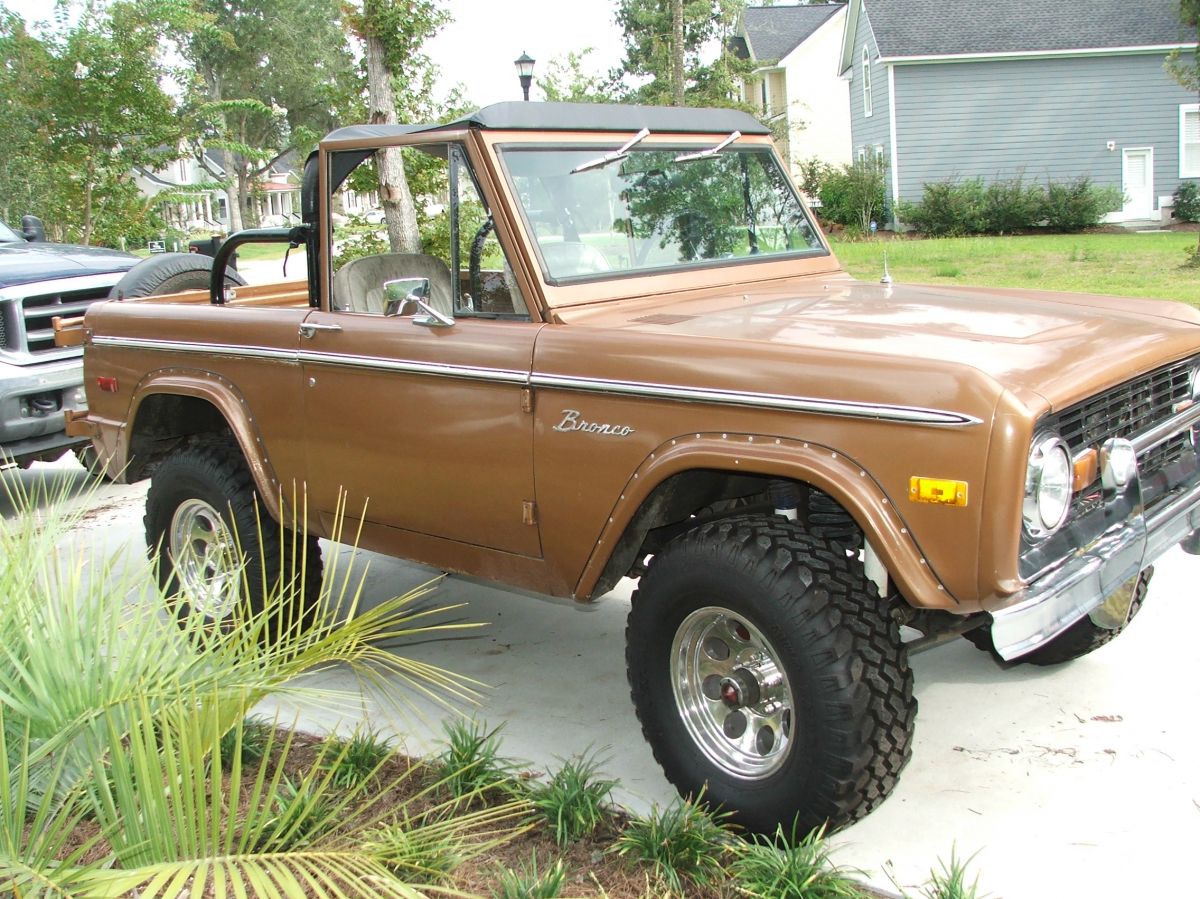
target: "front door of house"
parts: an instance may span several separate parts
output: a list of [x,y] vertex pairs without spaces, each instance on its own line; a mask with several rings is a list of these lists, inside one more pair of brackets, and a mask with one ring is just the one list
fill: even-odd
[[1153,154],[1152,148],[1123,149],[1123,179],[1122,183],[1126,202],[1123,208],[1123,217],[1128,220],[1152,219],[1154,209]]

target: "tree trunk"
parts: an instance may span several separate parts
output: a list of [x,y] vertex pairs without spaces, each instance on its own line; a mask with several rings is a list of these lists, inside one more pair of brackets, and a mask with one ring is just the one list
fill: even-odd
[[[406,179],[401,151],[396,147],[377,152],[376,158],[380,187],[380,195],[387,225],[390,248],[393,253],[421,253],[421,245],[414,201]],[[373,124],[395,124],[397,120],[394,96],[391,84],[391,73],[386,67],[384,47],[378,37],[368,36],[366,40],[369,102],[369,122]]]
[[684,77],[684,38],[683,15],[683,0],[671,0],[672,24],[671,53],[671,80],[672,102],[674,106],[685,106],[684,93],[685,84]]

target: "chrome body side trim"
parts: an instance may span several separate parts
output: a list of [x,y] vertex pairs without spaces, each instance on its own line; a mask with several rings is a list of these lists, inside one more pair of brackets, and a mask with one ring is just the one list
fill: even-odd
[[964,414],[923,408],[849,402],[794,396],[715,389],[695,388],[660,384],[562,376],[534,373],[531,378],[531,386],[557,388],[570,390],[729,405],[885,420],[919,424],[957,427],[980,424],[980,419]]
[[415,374],[438,377],[477,380],[526,386],[529,380],[528,372],[520,370],[499,369],[388,359],[341,354],[305,351],[298,355],[303,363]]
[[980,424],[982,420],[966,414],[926,408],[850,402],[807,397],[759,393],[535,373],[516,370],[438,364],[420,361],[388,359],[347,354],[138,338],[127,338],[98,335],[92,341],[97,346],[187,353],[274,359],[286,362],[338,366],[475,380],[586,392],[810,413],[944,427],[960,427]]

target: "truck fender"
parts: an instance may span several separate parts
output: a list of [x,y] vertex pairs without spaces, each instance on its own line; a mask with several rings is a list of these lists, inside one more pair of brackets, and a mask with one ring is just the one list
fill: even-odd
[[261,436],[249,407],[236,385],[219,375],[210,372],[187,369],[165,369],[147,374],[135,389],[127,420],[132,423],[121,443],[122,457],[115,460],[117,464],[128,464],[138,422],[139,413],[145,401],[154,396],[170,395],[196,398],[212,405],[224,420],[243,454],[261,500],[273,519],[282,521],[281,488],[273,468],[267,459]]
[[827,446],[793,439],[761,435],[726,433],[701,433],[668,440],[648,456],[629,479],[594,548],[574,593],[581,600],[590,597],[620,539],[643,503],[664,480],[686,471],[702,469],[727,471],[732,474],[765,475],[805,482],[832,496],[855,519],[905,597],[918,607],[958,609],[958,601],[944,588],[928,564],[895,503],[869,473],[849,457]]

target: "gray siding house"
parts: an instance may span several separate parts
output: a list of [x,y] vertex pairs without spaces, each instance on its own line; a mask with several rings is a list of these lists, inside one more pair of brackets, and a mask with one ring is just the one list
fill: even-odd
[[1197,95],[1184,90],[1163,68],[1170,50],[1196,48],[1196,34],[1183,31],[1176,0],[926,0],[850,0],[839,68],[850,83],[852,144],[855,155],[880,154],[887,160],[891,199],[919,201],[924,183],[963,178],[1061,180],[1089,176],[1094,183],[1122,188],[1126,207],[1109,217],[1113,221],[1157,220],[1168,217],[1171,197],[1182,179],[1200,179],[1200,107]]

